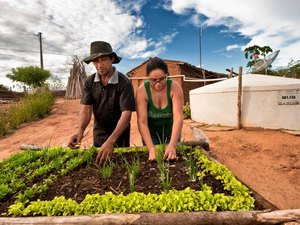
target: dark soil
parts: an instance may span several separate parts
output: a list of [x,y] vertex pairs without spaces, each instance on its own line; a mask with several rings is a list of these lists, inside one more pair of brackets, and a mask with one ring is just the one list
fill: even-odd
[[[42,200],[51,200],[56,196],[64,196],[67,198],[71,198],[80,203],[85,198],[86,194],[94,194],[96,193],[103,194],[108,191],[117,194],[123,193],[125,195],[130,193],[130,188],[128,174],[123,162],[121,158],[118,154],[114,154],[112,159],[115,163],[111,178],[107,179],[104,179],[95,165],[85,165],[73,171],[62,177],[52,184],[45,193],[35,196],[31,201],[39,199]],[[163,192],[160,179],[158,167],[156,162],[151,162],[147,161],[148,157],[148,153],[137,153],[140,161],[140,171],[135,183],[135,191],[146,193],[159,193]],[[201,190],[201,186],[199,181],[189,181],[189,177],[186,168],[184,159],[180,156],[178,160],[169,162],[170,175],[171,179],[171,189],[182,190],[189,187],[195,190]],[[213,193],[224,193],[229,196],[231,193],[223,189],[223,184],[210,175],[207,175],[202,182],[212,187]],[[14,196],[9,196],[11,197],[2,200],[2,204],[0,206],[0,214],[6,212],[9,206],[14,203]],[[137,157],[136,153],[125,153],[128,162],[132,163],[132,158]],[[42,178],[39,180],[35,180],[35,183],[42,183]]]
[[[81,167],[56,181],[47,191],[48,192],[36,197],[36,199],[46,200],[50,200],[57,196],[64,196],[67,198],[71,198],[80,203],[85,198],[86,194],[93,194],[97,193],[102,194],[106,192],[112,192],[115,194],[123,193],[125,195],[130,193],[129,176],[120,156],[115,153],[112,159],[115,163],[112,175],[110,179],[104,179],[95,165]],[[159,178],[160,174],[156,162],[151,162],[147,161],[148,157],[148,153],[139,153],[140,167],[140,171],[135,183],[135,192],[142,192],[146,194],[151,193],[155,193],[159,194],[164,191],[161,186],[161,182]],[[191,182],[189,179],[184,161],[181,157],[176,161],[169,162],[171,182],[171,189],[182,190],[188,187],[197,190],[202,190],[199,181]],[[203,182],[212,187],[214,193],[224,193],[228,195],[231,193],[223,189],[223,184],[212,176],[207,175]],[[135,154],[135,153],[126,153],[126,158],[130,163]]]

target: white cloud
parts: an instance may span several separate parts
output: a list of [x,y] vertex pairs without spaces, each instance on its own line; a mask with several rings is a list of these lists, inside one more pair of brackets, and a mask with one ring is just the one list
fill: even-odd
[[226,47],[226,51],[230,51],[236,49],[242,49],[242,46],[237,44],[233,44],[235,45],[229,45]]
[[131,59],[136,58],[148,58],[154,56],[156,56],[160,54],[166,50],[166,44],[167,44],[171,43],[174,38],[178,33],[177,32],[173,32],[173,33],[161,36],[155,41],[152,39],[146,40],[145,38],[141,37],[134,37],[130,39],[128,39],[120,51],[121,54],[126,56],[126,57]]
[[[30,65],[40,65],[39,58],[39,41],[36,34],[42,31],[43,41],[44,61],[44,67],[52,72],[57,70],[68,59],[74,54],[85,56],[89,54],[89,46],[92,41],[98,40],[102,40],[110,42],[115,51],[122,53],[131,58],[144,58],[156,53],[160,53],[165,50],[164,44],[170,43],[166,39],[170,38],[170,34],[163,35],[157,40],[148,39],[144,34],[143,30],[146,24],[143,17],[140,13],[142,7],[146,1],[142,0],[111,1],[107,0],[96,1],[90,0],[77,0],[79,1],[67,0],[62,1],[56,0],[46,0],[42,1],[36,0],[29,1],[21,0],[2,0],[0,10],[0,77],[2,80],[5,75],[11,68]],[[30,35],[1,35],[1,34],[32,34]],[[13,51],[7,49],[24,50],[22,51]]]
[[[282,50],[274,64],[277,65],[286,65],[290,60],[290,58],[299,59],[300,51],[300,31],[299,27],[300,15],[299,11],[300,7],[300,1],[296,0],[289,0],[285,1],[277,0],[246,0],[242,1],[238,0],[229,0],[225,1],[221,0],[191,0],[187,1],[177,0],[167,0],[164,7],[178,14],[187,14],[191,12],[195,12],[206,16],[208,20],[202,21],[202,25],[207,26],[217,26],[222,25],[227,27],[229,32],[236,32],[252,40],[246,46],[257,45],[268,45],[275,50],[279,49]],[[195,26],[199,26],[199,21],[195,15],[191,15],[191,19]]]

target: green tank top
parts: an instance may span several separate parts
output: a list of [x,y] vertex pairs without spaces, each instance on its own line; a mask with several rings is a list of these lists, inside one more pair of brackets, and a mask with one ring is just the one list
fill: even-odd
[[150,132],[151,136],[154,137],[158,138],[163,141],[166,137],[171,136],[173,123],[172,101],[170,91],[171,93],[171,87],[172,81],[171,79],[167,79],[167,98],[168,102],[166,107],[162,109],[157,108],[153,103],[150,89],[150,85],[149,80],[145,81],[144,84],[147,93],[148,99],[148,125]]

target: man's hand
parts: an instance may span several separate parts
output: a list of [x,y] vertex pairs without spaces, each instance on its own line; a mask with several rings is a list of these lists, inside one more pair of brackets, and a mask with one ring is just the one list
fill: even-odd
[[83,134],[79,133],[75,133],[77,134],[72,135],[68,143],[68,147],[73,148],[79,148],[81,143],[82,137],[83,139]]
[[170,144],[168,145],[167,145],[163,159],[164,160],[169,160],[167,161],[171,160],[175,160],[176,158],[176,147],[175,147]]
[[114,143],[112,141],[106,140],[108,141],[105,141],[101,147],[101,148],[98,153],[96,158],[95,163],[98,165],[102,165],[106,159],[110,157],[113,152],[114,147]]

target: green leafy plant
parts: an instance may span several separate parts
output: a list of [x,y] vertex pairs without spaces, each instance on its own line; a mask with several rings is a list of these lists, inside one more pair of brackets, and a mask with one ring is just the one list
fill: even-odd
[[185,161],[186,169],[187,167],[187,172],[189,176],[189,180],[194,182],[195,180],[196,182],[196,178],[197,170],[196,163],[194,157],[192,153],[186,153],[183,157]]
[[122,160],[126,169],[127,169],[128,175],[129,177],[130,191],[133,192],[135,191],[135,181],[137,176],[138,176],[140,169],[140,162],[138,156],[137,154],[136,156],[133,160],[131,165],[127,160],[126,157],[122,156]]
[[172,179],[169,175],[170,167],[168,162],[165,163],[163,160],[163,157],[165,149],[165,145],[160,145],[156,150],[156,161],[158,165],[158,167],[160,174],[161,185],[164,191],[167,192],[170,190],[171,186]]
[[115,165],[113,161],[109,159],[108,159],[104,162],[103,166],[100,166],[99,168],[99,172],[104,179],[109,179],[111,177],[113,170],[113,169]]

